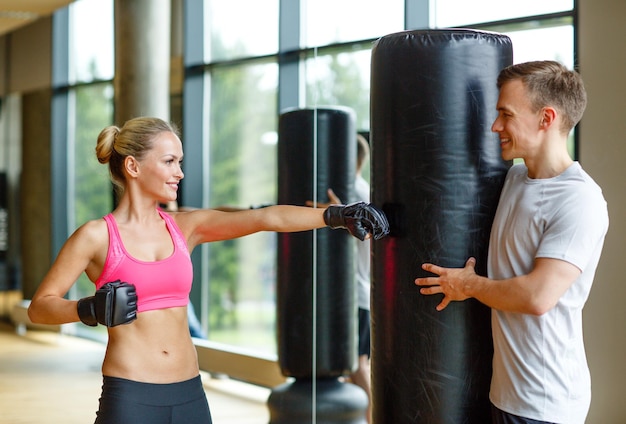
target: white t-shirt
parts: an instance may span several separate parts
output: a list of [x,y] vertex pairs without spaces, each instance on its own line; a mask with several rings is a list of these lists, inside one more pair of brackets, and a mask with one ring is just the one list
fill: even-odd
[[[357,293],[357,304],[360,309],[370,310],[370,239],[362,241],[355,239],[357,244],[356,253],[356,271]],[[357,175],[355,182],[355,190],[357,201],[369,202],[370,196],[370,187],[366,180]]]
[[494,346],[493,373],[490,395],[491,402],[501,410],[520,416],[537,420],[569,424],[584,423],[589,408],[591,396],[590,376],[583,343],[582,324],[582,310],[590,291],[608,227],[607,206],[600,188],[576,161],[559,176],[547,179],[529,179],[525,164],[515,165],[508,172],[492,227],[488,257],[488,274],[490,278],[499,280],[527,274],[532,270],[535,258],[553,258],[566,261],[578,267],[582,272],[579,277],[559,300],[555,307],[541,316],[492,310],[492,327]]

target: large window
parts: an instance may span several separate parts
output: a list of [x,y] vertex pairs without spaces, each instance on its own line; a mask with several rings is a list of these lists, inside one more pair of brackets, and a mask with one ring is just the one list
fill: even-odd
[[[203,103],[208,106],[208,118],[205,122],[209,148],[208,204],[212,206],[231,205],[243,207],[276,201],[276,149],[278,108],[290,107],[346,106],[355,110],[357,131],[369,131],[370,56],[373,42],[379,37],[404,30],[407,22],[429,22],[429,28],[463,27],[494,31],[509,35],[513,41],[515,62],[542,59],[556,59],[570,67],[574,67],[574,0],[543,1],[535,0],[506,5],[494,0],[393,0],[385,3],[375,0],[294,0],[290,3],[273,0],[256,1],[204,0],[205,39],[202,64],[192,63],[193,69],[203,65],[208,87]],[[210,244],[206,277],[202,283],[208,298],[199,314],[208,331],[208,339],[267,352],[275,352],[275,235],[260,234],[239,240]],[[427,17],[404,16],[415,11],[426,13]],[[290,98],[293,104],[277,104],[277,99]],[[289,47],[279,55],[279,41]]]
[[113,51],[114,47],[113,32],[113,2],[109,0],[98,1],[94,0],[81,0],[73,2],[70,7],[69,62],[70,69],[69,81],[73,83],[84,82],[88,83],[97,80],[113,80],[114,68]]
[[205,21],[208,38],[206,45],[205,57],[212,62],[255,56],[274,54],[278,51],[278,28],[279,6],[278,0],[231,0],[227,1],[219,0],[205,0]]
[[[101,217],[112,210],[113,199],[108,172],[108,167],[99,163],[96,157],[94,149],[99,131],[106,126],[111,124],[113,117],[112,86],[108,83],[100,83],[75,88],[72,92],[73,113],[70,118],[74,125],[70,126],[73,130],[68,148],[73,163],[69,186],[71,189],[69,198],[72,227],[76,228],[86,222]],[[76,289],[76,297],[80,298],[93,294],[94,287],[84,273],[79,280]]]
[[[114,73],[113,0],[81,0],[75,2],[55,15],[54,84],[55,89],[53,119],[55,143],[53,155],[57,164],[65,166],[64,170],[56,169],[55,173],[63,175],[54,178],[55,216],[65,215],[65,221],[53,223],[56,232],[65,232],[54,237],[56,251],[69,234],[87,221],[101,217],[112,210],[113,202],[112,190],[107,167],[99,163],[95,155],[95,147],[99,132],[113,121],[113,86],[111,81]],[[70,298],[80,298],[94,293],[93,283],[83,274],[69,292]],[[88,328],[84,326],[76,326],[77,331],[90,336],[103,337],[106,333],[104,328]]]
[[[96,140],[99,132],[113,121],[113,88],[110,82],[98,82],[102,80],[112,80],[114,71],[113,48],[113,1],[81,0],[70,5],[70,15],[68,81],[69,85],[68,112],[68,179],[69,230],[72,231],[89,220],[99,218],[112,210],[113,200],[107,166],[100,164],[95,155]],[[83,273],[73,293],[78,298],[93,294],[93,285]]]
[[[509,4],[494,0],[392,0],[385,2],[371,0],[183,0],[186,10],[200,6],[203,14],[184,13],[185,20],[200,19],[203,33],[188,34],[185,45],[194,44],[201,37],[200,52],[184,59],[186,81],[203,79],[203,90],[184,93],[183,121],[193,114],[197,133],[183,133],[183,142],[203,144],[199,172],[187,171],[182,190],[190,190],[202,180],[201,205],[247,207],[277,202],[277,125],[280,109],[287,107],[345,106],[355,110],[357,131],[369,131],[370,56],[373,42],[379,37],[406,29],[411,23],[420,22],[425,27],[411,29],[462,27],[494,31],[509,35],[513,42],[515,62],[540,59],[555,59],[575,68],[575,0],[531,0]],[[57,124],[68,129],[63,139],[67,171],[66,189],[68,197],[65,209],[68,233],[86,221],[106,214],[112,207],[112,194],[106,167],[97,163],[93,151],[98,132],[113,120],[113,0],[79,0],[70,4],[63,50],[67,63],[55,77],[55,96],[64,96],[65,122]],[[204,250],[199,272],[201,290],[193,289],[192,299],[210,340],[275,353],[275,283],[276,251],[275,234],[258,234],[233,241],[213,243]],[[72,295],[81,296],[92,290],[89,282],[81,280]],[[575,156],[575,143],[572,135],[571,150]],[[182,28],[192,27],[186,20]]]
[[[534,0],[506,6],[492,0],[393,0],[384,4],[374,0],[349,0],[338,2],[331,0],[300,1],[300,8],[288,9],[293,16],[279,9],[287,4],[278,0],[251,1],[204,0],[204,22],[205,40],[202,54],[208,87],[203,103],[209,111],[205,126],[208,137],[208,189],[204,203],[214,207],[224,205],[244,207],[276,201],[276,157],[277,119],[283,107],[347,106],[356,111],[356,130],[367,132],[369,128],[370,59],[372,44],[379,37],[405,29],[405,22],[430,22],[430,28],[465,27],[501,32],[509,35],[513,41],[515,62],[540,59],[556,59],[570,67],[574,66],[574,21],[573,0],[549,2]],[[273,234],[260,234],[238,240],[210,244],[203,261],[203,292],[208,294],[199,313],[211,340],[256,349],[261,352],[275,352],[275,240]],[[428,11],[428,19],[405,16],[405,11]],[[286,57],[279,55],[279,40],[289,46]],[[293,103],[277,105],[277,98],[291,98]],[[298,72],[292,73],[295,60]]]
[[[211,207],[230,206],[246,208],[276,202],[276,105],[278,76],[276,62],[260,61],[235,66],[221,67],[209,71],[211,79],[210,112],[209,198]],[[275,233],[260,233],[236,240],[213,243],[209,246],[208,315],[208,335],[210,340],[252,348],[268,353],[275,353],[274,320],[274,293]]]

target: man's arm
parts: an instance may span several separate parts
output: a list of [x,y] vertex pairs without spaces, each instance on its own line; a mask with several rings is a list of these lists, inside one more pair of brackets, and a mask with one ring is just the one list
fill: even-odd
[[419,292],[426,295],[442,293],[444,297],[441,303],[437,306],[437,310],[441,311],[452,301],[460,301],[470,298],[474,298],[492,308],[504,311],[541,315],[553,308],[561,297],[579,276],[581,272],[579,268],[565,261],[548,258],[538,258],[532,271],[528,274],[504,280],[495,280],[477,275],[474,270],[476,259],[469,258],[464,268],[445,268],[427,263],[422,265],[423,269],[439,276],[437,277],[416,278],[415,284],[422,287]]

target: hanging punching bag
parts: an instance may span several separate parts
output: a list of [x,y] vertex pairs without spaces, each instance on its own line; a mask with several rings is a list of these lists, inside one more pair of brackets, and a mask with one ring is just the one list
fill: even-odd
[[495,117],[498,93],[496,82],[499,71],[513,61],[510,38],[499,34],[467,30],[424,30],[392,34],[378,39],[372,51],[371,96],[372,202],[383,206],[391,225],[392,235],[373,244],[372,285],[372,378],[374,423],[473,423],[490,423],[489,387],[491,375],[492,346],[489,308],[472,299],[462,302],[453,302],[440,313],[435,308],[442,297],[421,295],[413,279],[425,275],[420,264],[430,262],[446,267],[463,267],[469,256],[477,257],[477,272],[485,276],[488,238],[499,195],[509,164],[501,159],[498,137],[489,130]]

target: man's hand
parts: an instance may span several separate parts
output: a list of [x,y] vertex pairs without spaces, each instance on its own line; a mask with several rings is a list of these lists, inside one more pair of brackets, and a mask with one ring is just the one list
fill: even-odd
[[342,202],[339,198],[330,187],[327,190],[327,194],[329,199],[329,203],[316,203],[310,200],[305,201],[306,206],[313,207],[322,208],[326,208],[331,205],[335,205],[342,204]]
[[425,277],[416,279],[415,284],[422,287],[419,292],[425,295],[437,294],[442,293],[444,297],[440,304],[435,308],[439,311],[445,309],[451,301],[462,301],[467,299],[472,296],[467,295],[467,289],[472,280],[476,275],[475,270],[476,258],[470,257],[467,261],[464,268],[444,268],[428,263],[422,264],[422,269],[437,275],[439,277]]

